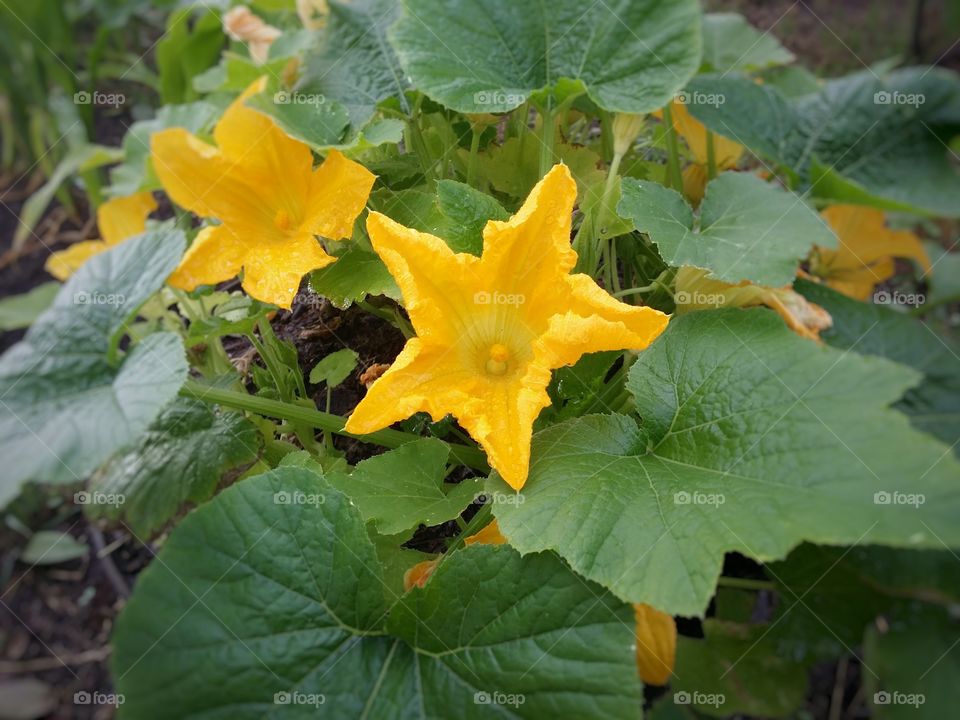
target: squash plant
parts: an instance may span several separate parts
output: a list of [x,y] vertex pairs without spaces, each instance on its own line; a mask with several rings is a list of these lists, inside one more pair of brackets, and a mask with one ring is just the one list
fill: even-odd
[[[492,0],[331,0],[328,7],[222,17],[232,45],[186,81],[190,103],[167,105],[130,128],[99,219],[102,240],[52,255],[49,267],[65,283],[19,344],[0,358],[0,448],[7,463],[0,490],[8,503],[26,482],[86,484],[84,513],[161,545],[119,618],[113,636],[112,673],[125,718],[306,717],[640,717],[644,707],[655,717],[791,716],[804,701],[811,666],[855,654],[861,666],[862,693],[878,718],[946,717],[957,702],[960,515],[960,360],[946,324],[956,291],[936,266],[956,258],[913,232],[925,219],[960,216],[960,175],[947,147],[960,131],[960,79],[937,68],[875,69],[822,81],[793,64],[793,54],[736,15],[705,15],[695,0],[539,4]],[[274,327],[284,313],[317,303],[366,314],[405,338],[398,355],[377,366],[350,343],[309,364]],[[331,412],[331,397],[346,384],[361,397],[344,415]],[[175,205],[175,217],[147,220],[161,194]],[[325,389],[320,407],[307,390]]]

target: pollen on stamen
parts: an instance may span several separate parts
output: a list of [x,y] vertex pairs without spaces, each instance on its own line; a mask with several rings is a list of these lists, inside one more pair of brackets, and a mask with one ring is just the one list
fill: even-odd
[[488,373],[494,375],[502,375],[507,371],[510,352],[506,346],[500,343],[495,343],[489,348],[487,362],[486,360],[485,368]]
[[291,218],[285,209],[279,209],[274,218],[274,223],[276,227],[282,231],[288,231],[291,227]]

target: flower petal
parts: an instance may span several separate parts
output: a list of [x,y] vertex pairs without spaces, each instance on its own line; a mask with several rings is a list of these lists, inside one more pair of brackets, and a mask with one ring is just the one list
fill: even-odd
[[552,302],[556,295],[558,276],[565,275],[575,266],[577,257],[571,246],[571,231],[572,215],[577,193],[576,185],[567,166],[562,163],[554,166],[534,188],[518,212],[506,221],[489,221],[483,231],[483,247],[482,264],[487,291],[526,297],[528,313],[537,313],[539,304]]
[[465,538],[464,543],[467,547],[474,544],[486,544],[493,545],[506,544],[507,540],[502,534],[499,528],[497,520],[495,518],[483,528],[475,534]]
[[167,281],[170,286],[183,290],[191,291],[202,285],[212,285],[232,278],[239,274],[248,247],[231,230],[221,225],[204,228],[195,238],[178,267]]
[[303,276],[315,269],[319,269],[333,263],[335,259],[326,253],[320,244],[312,235],[302,234],[283,239],[269,239],[249,248],[243,260],[244,274],[242,285],[245,291],[254,298],[289,310],[299,289]]
[[[707,135],[708,129],[691,115],[685,104],[677,101],[672,101],[670,106],[675,130],[683,137],[696,161],[700,166],[708,163]],[[744,147],[738,143],[714,132],[714,159],[718,169],[728,169],[735,166],[744,152]]]
[[151,140],[151,153],[154,169],[166,192],[176,204],[203,217],[217,218],[225,222],[232,222],[252,228],[272,229],[275,212],[265,201],[263,189],[248,182],[237,165],[228,159],[216,148],[201,141],[183,128],[171,128],[154,133]]
[[74,243],[66,249],[54,252],[47,258],[44,268],[49,274],[61,281],[65,281],[90,258],[107,250],[109,246],[101,240],[91,240]]
[[354,222],[364,208],[376,177],[363,166],[347,158],[337,150],[331,150],[322,164],[311,176],[302,229],[335,240],[350,238],[352,234]]
[[475,294],[480,291],[480,260],[472,255],[454,253],[444,241],[432,235],[407,228],[376,212],[370,212],[366,224],[372,245],[384,262],[400,288],[408,314],[419,337],[429,341],[438,340],[453,345],[470,324],[469,320],[476,311]]
[[636,657],[640,676],[645,684],[662,686],[668,683],[674,669],[677,638],[676,624],[673,617],[645,604],[634,604],[637,642]]
[[141,192],[129,196],[116,198],[108,201],[101,205],[97,212],[97,221],[101,237],[107,245],[113,246],[135,235],[143,233],[146,228],[146,220],[150,213],[157,209],[157,204],[151,192]]

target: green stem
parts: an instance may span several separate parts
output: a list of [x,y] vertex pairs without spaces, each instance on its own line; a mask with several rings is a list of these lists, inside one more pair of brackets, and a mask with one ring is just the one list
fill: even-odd
[[777,589],[775,583],[771,581],[742,578],[736,578],[721,576],[717,581],[718,586],[732,588],[750,590],[768,590],[772,591]]
[[553,164],[554,156],[555,114],[552,106],[552,98],[548,97],[545,108],[541,112],[543,125],[543,129],[540,157],[539,175],[541,178],[547,174]]
[[715,152],[714,134],[708,130],[706,132],[707,160],[708,180],[713,180],[717,175],[717,168]]
[[461,533],[450,542],[441,562],[452,554],[452,552],[464,544],[465,540],[476,533],[490,522],[492,517],[492,505],[488,503],[482,506],[468,523],[463,528]]
[[[306,424],[325,431],[393,449],[411,441],[421,439],[421,436],[392,429],[385,429],[363,435],[346,432],[343,428],[345,421],[343,417],[296,404],[251,395],[244,392],[208,386],[189,379],[181,390],[181,395],[194,398],[209,403],[213,403],[270,417]],[[483,472],[490,471],[485,456],[479,448],[450,443],[451,456],[458,462]]]
[[666,127],[666,133],[668,156],[668,171],[671,182],[676,190],[682,194],[683,192],[683,184],[679,161],[679,146],[673,122],[671,107],[667,104],[663,110],[663,116]]
[[472,134],[469,159],[467,169],[467,184],[472,187],[475,186],[477,171],[479,146],[482,133],[482,129],[478,130],[476,126],[472,126]]

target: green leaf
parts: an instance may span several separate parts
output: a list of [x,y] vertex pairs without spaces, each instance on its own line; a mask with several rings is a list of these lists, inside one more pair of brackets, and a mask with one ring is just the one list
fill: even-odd
[[895,406],[908,415],[914,427],[937,437],[953,447],[955,452],[960,455],[960,349],[951,339],[940,337],[932,327],[912,317],[883,306],[860,302],[820,284],[798,280],[794,287],[805,297],[824,308],[833,317],[833,327],[821,333],[821,337],[832,346],[866,355],[877,355],[913,368],[924,374],[923,382],[907,391]]
[[699,67],[701,49],[699,4],[691,0],[622,0],[588,5],[572,0],[560,0],[550,3],[519,3],[508,0],[406,0],[403,14],[390,36],[413,85],[437,101],[459,112],[506,112],[521,105],[538,90],[554,90],[561,80],[579,81],[593,101],[605,110],[642,113],[664,106]]
[[766,625],[744,625],[710,619],[703,622],[704,639],[678,637],[676,663],[672,688],[689,699],[689,703],[706,715],[725,718],[737,714],[765,717],[779,717],[787,715],[801,705],[806,693],[807,677],[804,665],[780,655]]
[[[886,361],[821,347],[790,332],[770,310],[699,311],[676,318],[631,369],[628,383],[644,425],[621,415],[590,416],[548,428],[535,436],[529,478],[522,490],[523,504],[494,506],[502,533],[523,553],[554,548],[577,571],[631,602],[644,602],[673,614],[698,615],[707,607],[726,552],[738,552],[764,562],[780,558],[805,538],[833,544],[869,543],[908,547],[960,545],[958,465],[940,442],[911,429],[905,416],[887,408],[918,380],[917,372]],[[507,488],[496,476],[488,484],[496,492]]]
[[32,535],[20,557],[20,561],[32,565],[47,565],[65,562],[86,556],[89,552],[88,546],[84,543],[80,542],[67,532],[49,531],[38,531]]
[[197,98],[197,92],[193,87],[193,79],[212,66],[219,60],[221,50],[226,40],[219,15],[211,10],[204,11],[191,23],[194,11],[191,7],[169,14],[166,31],[156,45],[156,58],[159,75],[162,104],[184,103]]
[[747,280],[758,284],[777,287],[790,283],[795,276],[799,261],[807,255],[812,245],[835,248],[838,240],[820,216],[799,197],[751,174],[727,172],[708,183],[700,210],[699,223],[695,224],[693,211],[679,193],[656,183],[628,178],[622,180],[622,198],[617,209],[619,214],[632,220],[637,229],[648,234],[667,263],[674,266],[690,265],[710,270],[712,277],[731,283]]
[[870,627],[864,639],[864,667],[870,668],[871,673],[864,673],[864,689],[872,711],[871,716],[877,720],[904,720],[912,718],[945,718],[951,716],[960,702],[960,685],[956,681],[960,671],[960,656],[954,651],[959,628],[957,618],[948,609],[932,606],[907,606],[889,618],[889,629],[883,632],[875,626]]
[[790,51],[783,47],[770,32],[762,32],[753,26],[739,13],[705,13],[703,25],[703,71],[727,73],[737,71],[753,71],[793,62],[795,57]]
[[251,333],[261,319],[276,309],[272,304],[262,302],[242,293],[228,293],[219,291],[201,297],[199,303],[202,307],[201,317],[190,322],[185,342],[189,347],[213,337],[221,337],[225,335],[245,335]]
[[744,144],[753,151],[792,170],[816,197],[954,217],[960,215],[956,198],[960,192],[960,174],[952,164],[945,143],[960,130],[960,82],[955,73],[935,68],[909,68],[890,72],[880,79],[868,71],[827,82],[820,92],[789,99],[772,86],[755,84],[750,78],[733,76],[705,76],[692,80],[687,92],[722,96],[725,102],[716,104],[697,103],[690,106],[691,113],[713,131]]
[[238,413],[216,412],[204,403],[180,397],[162,412],[135,444],[112,458],[96,473],[90,486],[89,498],[112,496],[123,500],[114,504],[91,502],[85,505],[86,515],[95,518],[121,519],[140,537],[152,536],[174,517],[186,503],[199,504],[211,498],[225,472],[256,460],[261,444],[260,433],[254,425]]
[[405,444],[396,449],[358,463],[352,474],[332,473],[327,478],[332,485],[349,496],[357,505],[365,521],[375,521],[379,533],[387,535],[394,534],[413,528],[420,524],[431,526],[456,518],[484,488],[482,482],[476,478],[464,480],[457,484],[444,484],[450,446],[440,440],[426,438]]
[[180,231],[155,231],[135,237],[90,260],[62,287],[51,308],[40,316],[21,341],[0,357],[0,454],[7,459],[0,495],[0,504],[5,504],[26,480],[69,482],[81,480],[114,452],[138,437],[176,394],[186,377],[187,367],[181,338],[169,333],[156,333],[135,344],[120,362],[113,359],[127,319],[164,283],[184,252],[185,240]]
[[352,350],[345,348],[329,354],[317,363],[309,373],[309,382],[313,384],[325,383],[331,388],[340,385],[356,367],[359,355]]
[[339,103],[329,101],[321,94],[281,90],[276,92],[270,91],[253,96],[246,100],[246,105],[270,117],[288,135],[305,143],[318,152],[322,152],[340,142],[349,124],[349,120],[346,109]]
[[7,331],[25,328],[34,322],[39,315],[49,307],[60,288],[60,282],[47,282],[36,286],[26,293],[0,300],[0,331]]
[[[360,514],[345,496],[325,485],[317,475],[300,468],[283,468],[237,483],[186,517],[171,534],[158,557],[139,578],[135,591],[118,621],[112,642],[118,691],[125,695],[124,713],[139,719],[228,715],[237,718],[324,716],[334,718],[486,718],[497,712],[518,717],[625,717],[638,712],[642,696],[633,651],[632,609],[575,576],[553,555],[522,557],[509,547],[472,546],[444,561],[425,587],[399,597],[389,592]],[[296,494],[323,502],[279,504],[275,497]],[[522,695],[522,704],[491,707],[481,692],[502,702]]]
[[350,3],[331,1],[325,26],[318,31],[315,48],[305,61],[304,75],[297,90],[307,93],[317,93],[346,107],[351,124],[359,129],[370,120],[378,103],[388,98],[396,98],[405,106],[404,92],[407,87],[407,80],[400,67],[396,56],[386,39],[386,32],[398,16],[400,4],[392,0],[356,0]]
[[323,269],[315,271],[309,275],[310,287],[314,292],[327,298],[336,306],[342,308],[348,306],[353,302],[362,300],[368,295],[383,295],[399,300],[400,293],[391,275],[376,253],[353,242],[346,243],[346,249],[337,256],[337,261]]
[[[960,298],[960,252],[948,251],[934,243],[925,243],[932,265],[932,277],[928,275],[927,279],[931,290],[928,302],[933,303],[942,302]],[[960,243],[954,243],[955,248]]]

